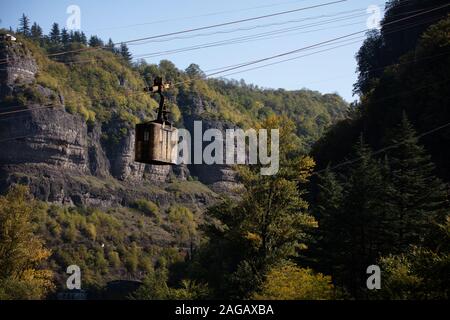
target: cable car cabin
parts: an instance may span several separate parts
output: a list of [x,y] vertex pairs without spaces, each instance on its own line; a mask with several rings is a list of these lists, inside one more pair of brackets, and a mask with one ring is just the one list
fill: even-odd
[[178,137],[178,133],[176,128],[169,124],[153,121],[153,122],[138,124],[136,126],[135,151],[135,161],[148,164],[169,165],[176,164],[177,151]]
[[162,79],[159,77],[154,80],[154,86],[146,89],[145,91],[156,92],[160,95],[160,99],[157,119],[153,121],[136,125],[135,146],[135,161],[148,164],[165,165],[171,165],[176,164],[177,157],[178,133],[177,129],[169,122],[167,117],[168,111],[164,105],[164,96],[161,92],[170,86],[162,83]]

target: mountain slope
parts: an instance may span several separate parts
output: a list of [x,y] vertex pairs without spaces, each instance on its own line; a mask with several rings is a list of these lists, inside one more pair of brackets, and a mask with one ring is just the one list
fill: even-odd
[[[88,286],[101,286],[113,279],[139,279],[158,261],[175,261],[184,257],[201,240],[196,227],[203,222],[203,211],[220,197],[233,191],[237,184],[231,167],[215,165],[167,166],[144,165],[134,162],[134,123],[154,118],[157,101],[142,90],[157,75],[173,83],[185,82],[168,90],[167,95],[172,118],[176,125],[192,131],[193,121],[202,120],[205,128],[251,127],[270,114],[286,114],[297,123],[298,148],[305,152],[311,143],[330,125],[345,115],[347,105],[338,95],[324,95],[306,90],[292,91],[262,89],[237,82],[203,78],[193,65],[185,71],[178,70],[170,61],[162,61],[157,65],[142,63],[131,65],[116,54],[105,50],[85,50],[68,55],[47,57],[48,52],[36,42],[18,35],[16,42],[1,41],[0,61],[6,61],[0,72],[0,113],[9,113],[0,116],[0,146],[5,152],[0,153],[0,189],[3,194],[10,186],[18,183],[28,185],[32,194],[41,201],[37,226],[53,253],[49,265],[58,275],[58,281],[62,284],[65,267],[70,263],[79,264],[85,270]],[[73,43],[68,49],[76,50],[85,47]],[[186,238],[186,226],[196,231]]]

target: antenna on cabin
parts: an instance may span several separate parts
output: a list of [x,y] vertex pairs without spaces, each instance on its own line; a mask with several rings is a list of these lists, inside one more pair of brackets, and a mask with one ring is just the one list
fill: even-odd
[[170,112],[171,111],[168,111],[164,103],[165,101],[165,97],[163,93],[163,91],[170,88],[170,83],[163,83],[162,77],[156,77],[154,80],[153,86],[144,88],[144,91],[149,92],[155,92],[159,94],[160,98],[158,112],[156,122],[170,124],[170,123],[167,116]]

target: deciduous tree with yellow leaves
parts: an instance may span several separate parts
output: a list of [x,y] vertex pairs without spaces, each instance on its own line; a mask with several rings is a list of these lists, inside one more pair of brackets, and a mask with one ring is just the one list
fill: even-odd
[[308,181],[314,167],[314,160],[297,152],[299,144],[295,137],[295,125],[287,117],[269,116],[260,126],[266,129],[279,129],[279,148],[280,169],[276,175],[260,175],[260,166],[241,166],[237,169],[244,191],[239,202],[226,201],[209,210],[209,214],[218,222],[207,227],[206,234],[210,240],[206,248],[201,253],[201,266],[209,266],[202,272],[217,297],[249,298],[254,291],[260,287],[268,270],[280,261],[293,256],[306,247],[305,242],[309,234],[308,230],[317,226],[316,221],[308,212],[308,204],[303,197],[306,191],[301,185]]
[[40,269],[41,264],[49,257],[50,251],[45,248],[42,240],[34,234],[32,220],[34,212],[36,208],[35,203],[29,196],[27,188],[23,186],[16,186],[11,189],[6,196],[0,196],[0,299],[43,299],[54,287],[52,280],[53,276],[51,270]]
[[252,298],[258,300],[323,300],[336,298],[335,289],[331,282],[331,277],[320,273],[316,273],[311,269],[297,267],[294,263],[287,261],[280,264],[270,269],[260,291],[254,294]]

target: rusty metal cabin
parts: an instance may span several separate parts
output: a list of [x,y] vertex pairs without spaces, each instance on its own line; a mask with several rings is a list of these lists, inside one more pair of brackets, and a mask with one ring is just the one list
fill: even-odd
[[163,123],[159,123],[156,121],[147,123],[137,124],[136,127],[135,154],[135,161],[150,164],[176,164],[176,156],[178,137],[177,129],[171,125]]
[[176,164],[178,137],[178,131],[167,118],[168,111],[164,105],[164,96],[161,92],[170,86],[162,83],[162,78],[156,78],[153,87],[146,88],[147,91],[152,92],[156,92],[160,95],[160,99],[157,119],[153,121],[136,125],[135,146],[135,161],[148,164],[165,165],[171,165]]

